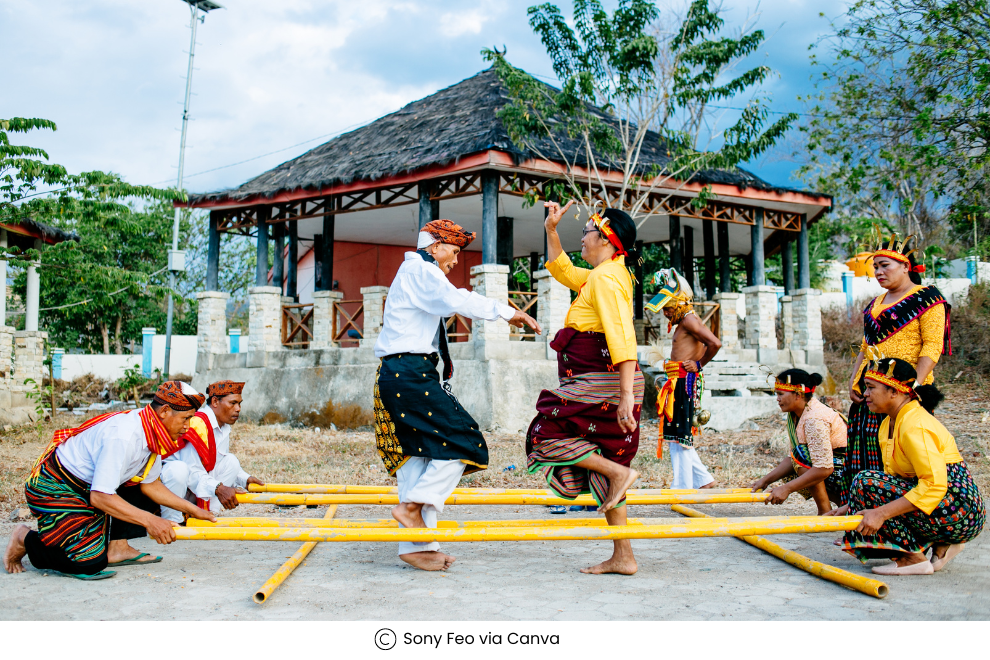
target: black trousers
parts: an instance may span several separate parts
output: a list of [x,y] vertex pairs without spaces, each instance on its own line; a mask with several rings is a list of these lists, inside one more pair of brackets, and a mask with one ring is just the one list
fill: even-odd
[[[38,532],[32,530],[26,535],[25,546],[32,565],[39,570],[48,569],[65,573],[91,575],[104,570],[108,563],[107,551],[102,552],[97,558],[83,562],[72,562],[60,546],[48,546],[42,543]],[[110,517],[107,534],[107,541],[141,538],[147,535],[147,530],[142,526]],[[139,486],[124,486],[118,489],[117,494],[131,505],[157,516],[161,514],[160,506],[155,503],[142,492]]]

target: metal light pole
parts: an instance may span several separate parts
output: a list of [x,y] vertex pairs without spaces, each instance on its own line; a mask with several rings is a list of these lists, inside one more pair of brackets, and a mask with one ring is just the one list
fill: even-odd
[[[213,10],[223,8],[220,4],[207,0],[182,0],[189,5],[191,14],[191,37],[182,122],[177,181],[177,190],[182,190],[185,151],[189,114],[197,24],[205,21],[205,14]],[[166,338],[163,377],[167,379],[170,372],[170,361],[172,330],[174,308],[173,295],[176,284],[176,273],[185,271],[185,253],[178,249],[181,209],[176,206],[174,218],[171,249],[168,254],[169,288],[166,329]]]

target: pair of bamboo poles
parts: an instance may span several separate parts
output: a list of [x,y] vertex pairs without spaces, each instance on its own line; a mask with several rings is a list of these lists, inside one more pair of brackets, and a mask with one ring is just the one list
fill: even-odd
[[[856,529],[862,517],[799,517],[713,518],[683,505],[690,502],[707,504],[761,502],[768,497],[763,493],[752,493],[749,489],[697,490],[642,489],[627,491],[627,503],[642,505],[670,504],[677,513],[696,519],[673,525],[662,519],[630,519],[626,526],[609,526],[601,517],[558,520],[441,521],[436,529],[400,529],[395,520],[333,520],[339,504],[398,505],[396,487],[306,484],[269,484],[265,486],[250,485],[251,493],[238,495],[239,502],[291,505],[329,505],[324,518],[220,518],[216,524],[191,519],[185,529],[176,530],[179,540],[226,540],[307,541],[254,595],[254,601],[262,604],[308,555],[318,542],[396,541],[437,541],[460,542],[499,541],[649,539],[734,536],[814,575],[883,599],[889,591],[884,583],[817,562],[761,538],[759,534],[834,532]],[[596,504],[589,495],[566,501],[540,489],[482,489],[458,488],[445,504],[505,505]]]

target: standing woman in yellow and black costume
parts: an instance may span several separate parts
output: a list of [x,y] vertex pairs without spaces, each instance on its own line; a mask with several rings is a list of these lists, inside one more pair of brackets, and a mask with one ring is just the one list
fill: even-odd
[[869,354],[904,360],[916,369],[918,385],[932,384],[934,367],[943,353],[951,354],[950,329],[950,305],[936,286],[922,286],[920,274],[926,269],[915,262],[914,249],[907,249],[913,235],[902,241],[893,233],[885,241],[877,231],[878,247],[872,256],[876,280],[887,292],[871,301],[864,310],[864,336],[849,385],[852,402],[849,415],[848,438],[843,488],[846,495],[856,474],[863,470],[883,470],[878,434],[883,415],[871,412],[864,399],[863,375]]

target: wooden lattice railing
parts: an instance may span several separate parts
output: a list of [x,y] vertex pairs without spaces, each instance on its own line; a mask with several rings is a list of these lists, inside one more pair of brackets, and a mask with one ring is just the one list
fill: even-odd
[[448,338],[448,342],[470,341],[471,331],[471,320],[456,314],[447,319],[445,326]]
[[307,348],[313,337],[312,325],[313,321],[313,303],[308,304],[294,304],[282,305],[281,328],[281,341],[283,346]]
[[[509,291],[508,303],[512,307],[535,318],[537,310],[538,293],[533,291]],[[523,328],[517,328],[510,325],[510,338],[535,340],[536,336],[535,331],[527,326]]]
[[[359,341],[363,336],[363,327],[359,326],[357,320],[364,312],[364,302],[362,298],[357,300],[340,300],[333,303],[331,336],[333,341],[342,347],[359,345]],[[355,311],[349,312],[345,309],[344,305],[354,305],[358,305]],[[347,332],[352,329],[357,336],[356,338]]]

